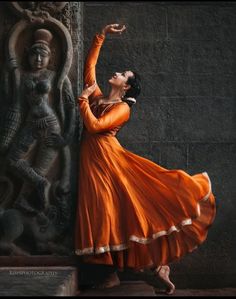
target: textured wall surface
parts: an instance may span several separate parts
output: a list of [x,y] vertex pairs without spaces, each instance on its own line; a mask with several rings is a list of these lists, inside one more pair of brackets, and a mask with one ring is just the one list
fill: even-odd
[[119,134],[118,138],[124,147],[169,169],[180,168],[191,174],[207,171],[212,181],[212,186],[217,202],[217,214],[214,224],[209,231],[208,238],[197,250],[172,265],[173,274],[185,275],[185,285],[189,285],[186,276],[202,275],[201,285],[205,284],[209,275],[217,275],[223,279],[214,282],[219,286],[236,285],[234,278],[236,274],[235,218],[236,208],[236,173],[236,97],[236,2],[217,2],[197,1],[173,2],[138,2],[84,2],[84,56],[86,54],[93,35],[107,23],[125,23],[128,30],[121,36],[108,36],[102,49],[97,69],[97,80],[104,92],[107,93],[107,80],[114,71],[137,70],[142,78],[142,93],[133,109],[132,116],[129,122]]

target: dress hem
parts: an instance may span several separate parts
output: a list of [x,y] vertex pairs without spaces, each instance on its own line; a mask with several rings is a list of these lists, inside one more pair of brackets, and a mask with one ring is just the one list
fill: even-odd
[[[169,235],[173,232],[175,231],[177,232],[181,231],[182,227],[187,225],[191,225],[192,223],[192,218],[188,218],[183,220],[180,224],[171,226],[168,230],[164,230],[156,233],[152,235],[152,238],[140,238],[134,235],[130,235],[129,241],[133,241],[142,244],[148,244],[152,242],[154,240],[162,236]],[[130,247],[126,244],[121,244],[117,245],[109,245],[97,248],[92,247],[81,249],[83,250],[79,249],[75,250],[75,254],[78,255],[88,255],[101,254],[106,252],[117,251],[121,251],[129,248]],[[209,185],[209,189],[208,193],[199,201],[207,201],[212,191],[211,185],[211,181],[206,171],[201,174],[204,175],[208,180]],[[198,218],[200,215],[200,206],[198,202],[197,208],[198,214]]]

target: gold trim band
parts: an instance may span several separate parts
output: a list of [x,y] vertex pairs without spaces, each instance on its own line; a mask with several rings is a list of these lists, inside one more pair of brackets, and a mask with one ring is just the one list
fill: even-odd
[[202,175],[204,175],[208,180],[209,186],[209,190],[206,196],[202,198],[204,199],[201,200],[206,201],[208,199],[212,191],[212,188],[211,181],[207,173],[208,172],[203,172]]
[[[156,233],[152,235],[152,238],[140,238],[134,235],[131,235],[129,239],[131,241],[133,241],[144,245],[149,243],[153,240],[165,235],[168,235],[175,231],[179,232],[183,226],[192,224],[192,218],[188,218],[184,220],[178,225],[174,225],[170,227],[167,231],[165,230]],[[128,244],[120,244],[118,245],[109,245],[97,248],[91,247],[82,249],[82,250],[79,249],[75,250],[75,254],[77,255],[92,254],[99,254],[112,251],[118,251],[123,250],[128,248]],[[209,185],[209,189],[208,193],[199,201],[206,201],[209,197],[212,191],[211,186],[211,182],[207,172],[203,172],[202,175],[203,175],[208,179]],[[200,207],[198,203],[198,216],[200,216]]]
[[[83,250],[78,249],[75,251],[76,255],[93,254],[99,254],[112,251],[118,251],[123,250],[128,248],[128,245],[124,244],[120,244],[118,245],[109,245],[97,248],[92,247],[81,249]],[[175,231],[179,232],[181,229],[176,226],[171,226],[169,230],[167,231],[161,231],[152,235],[152,238],[140,238],[134,235],[130,236],[129,240],[132,241],[142,244],[147,244],[151,242],[153,240],[165,235],[168,235]],[[192,220],[190,218],[188,219],[183,220],[179,226],[190,225],[192,224]]]

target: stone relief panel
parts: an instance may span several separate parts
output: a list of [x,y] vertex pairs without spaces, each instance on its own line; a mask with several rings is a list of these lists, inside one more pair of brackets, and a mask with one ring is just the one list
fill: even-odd
[[74,54],[73,49],[78,50],[78,38],[72,41],[71,34],[76,23],[72,20],[70,11],[76,11],[76,7],[66,2],[9,2],[0,5],[5,5],[4,12],[9,15],[8,20],[14,20],[13,26],[5,26],[9,29],[2,40],[1,54],[5,57],[0,61],[1,69],[0,101],[1,105],[0,150],[0,255],[19,255],[50,254],[71,255],[73,243],[70,233],[71,220],[73,207],[72,198],[71,173],[72,169],[71,148],[78,125],[78,116],[74,94],[77,90],[71,82],[77,83],[77,73],[70,71]]

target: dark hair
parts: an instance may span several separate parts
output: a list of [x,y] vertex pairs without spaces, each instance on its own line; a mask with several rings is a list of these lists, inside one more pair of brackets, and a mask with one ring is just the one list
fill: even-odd
[[141,91],[141,79],[139,75],[135,72],[132,71],[132,72],[134,75],[129,77],[127,81],[127,84],[130,85],[130,88],[127,90],[125,95],[123,101],[127,102],[129,106],[132,106],[133,102],[128,101],[127,98],[132,98],[136,99],[139,95]]

